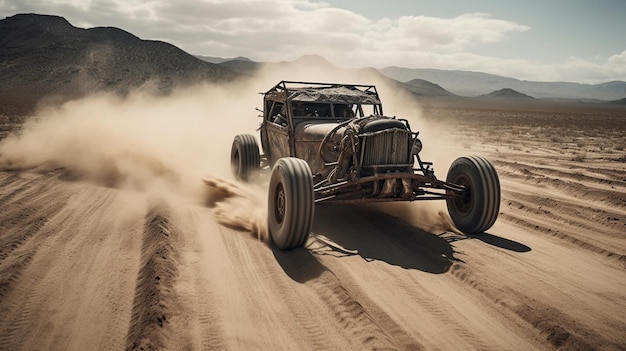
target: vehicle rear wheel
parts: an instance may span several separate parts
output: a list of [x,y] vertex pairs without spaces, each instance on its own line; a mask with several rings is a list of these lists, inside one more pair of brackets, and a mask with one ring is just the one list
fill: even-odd
[[310,168],[306,162],[301,159],[288,157],[279,159],[274,166],[271,175],[268,196],[268,226],[271,238],[279,249],[289,249],[303,246],[308,239],[314,215],[314,201],[313,180]]
[[478,156],[467,156],[456,159],[451,165],[447,175],[446,182],[464,186],[467,188],[464,196],[447,198],[447,205],[450,216],[458,229],[465,233],[472,234],[484,232],[493,226],[498,216],[500,204],[500,185],[498,176],[494,167],[486,158]]
[[257,142],[254,136],[247,134],[236,135],[234,139],[231,150],[231,171],[236,178],[242,181],[248,181],[254,179],[258,173],[260,168],[260,154]]

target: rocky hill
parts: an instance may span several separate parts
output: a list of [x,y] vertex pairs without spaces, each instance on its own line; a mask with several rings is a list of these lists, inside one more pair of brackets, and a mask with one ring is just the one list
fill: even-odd
[[3,109],[0,114],[28,113],[42,97],[56,96],[63,100],[99,91],[112,91],[125,95],[129,90],[149,83],[158,91],[166,93],[175,86],[207,81],[217,82],[236,79],[240,74],[215,64],[203,61],[168,43],[141,39],[118,28],[104,27],[85,29],[75,27],[62,17],[32,14],[20,14],[0,20],[0,105]]
[[219,63],[219,66],[232,71],[237,72],[244,74],[251,75],[258,71],[258,70],[263,64],[248,60],[233,59],[233,60],[226,61]]
[[440,86],[439,85],[426,80],[420,79],[414,79],[405,83],[406,87],[415,95],[420,96],[440,97],[447,96],[453,96],[455,95]]
[[503,89],[498,90],[482,96],[485,97],[494,98],[509,99],[526,99],[530,100],[535,98],[526,94],[521,93],[513,89],[507,88],[503,88]]
[[612,101],[609,102],[613,104],[626,105],[626,98],[621,99]]

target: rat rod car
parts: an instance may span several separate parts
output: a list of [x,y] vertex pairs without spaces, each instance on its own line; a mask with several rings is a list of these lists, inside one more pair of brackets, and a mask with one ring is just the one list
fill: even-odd
[[278,248],[285,249],[303,246],[307,241],[312,223],[316,204],[350,204],[376,202],[446,199],[449,216],[460,231],[467,233],[480,233],[490,228],[497,219],[500,203],[500,187],[498,175],[490,162],[481,156],[469,156],[456,159],[450,167],[445,182],[436,178],[430,162],[424,162],[419,156],[423,144],[405,119],[383,116],[383,108],[377,91],[374,85],[338,84],[282,81],[264,94],[263,120],[260,126],[260,139],[264,155],[260,154],[258,143],[253,135],[243,134],[235,136],[231,151],[231,166],[233,174],[241,181],[253,180],[260,170],[272,167],[268,195],[268,228],[272,239]]

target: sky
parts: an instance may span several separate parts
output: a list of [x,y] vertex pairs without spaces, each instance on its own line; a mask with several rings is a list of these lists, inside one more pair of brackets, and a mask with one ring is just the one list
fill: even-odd
[[258,62],[292,61],[303,55],[321,55],[339,67],[350,68],[395,66],[413,68],[478,71],[526,80],[595,83],[626,79],[626,0],[324,0],[0,0],[0,19],[20,13],[33,13],[63,16],[74,26],[84,28],[107,26],[120,28],[143,39],[167,41],[191,54],[228,58],[242,56]]

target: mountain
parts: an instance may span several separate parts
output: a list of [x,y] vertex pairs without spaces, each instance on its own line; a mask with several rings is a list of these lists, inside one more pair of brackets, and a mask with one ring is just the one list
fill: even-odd
[[512,89],[508,88],[503,89],[498,90],[482,96],[484,97],[497,98],[508,99],[525,99],[532,100],[536,99],[531,96],[524,94]]
[[428,96],[432,97],[435,96],[439,97],[446,96],[453,96],[455,95],[439,86],[440,85],[421,79],[414,79],[405,83],[404,83],[411,92],[415,95],[422,96]]
[[382,73],[394,79],[405,82],[415,79],[423,79],[438,84],[453,93],[464,96],[477,96],[501,89],[508,88],[513,89],[519,92],[539,98],[556,99],[588,99],[615,100],[626,96],[626,82],[616,81],[598,84],[585,84],[566,82],[540,82],[526,81],[479,72],[452,70],[426,69],[415,69],[392,66],[380,69]]
[[609,102],[612,104],[626,105],[626,98],[622,98],[622,99],[611,101]]
[[196,55],[194,56],[206,62],[208,62],[218,64],[226,62],[235,61],[242,61],[253,62],[253,61],[245,57],[240,56],[233,58],[227,58],[208,56],[200,55]]
[[306,65],[315,67],[324,68],[336,69],[337,67],[323,56],[317,55],[307,54],[309,55],[304,55],[299,57],[293,61],[281,62],[289,65]]
[[232,71],[248,75],[254,74],[263,64],[259,63],[250,60],[246,60],[232,59],[234,60],[229,60],[218,64],[219,66]]
[[141,39],[123,30],[112,27],[100,27],[85,29],[74,27],[66,19],[57,16],[30,14],[20,14],[0,20],[0,105],[8,106],[9,112],[25,112],[30,109],[44,96],[54,95],[66,99],[100,91],[109,91],[125,94],[134,88],[149,84],[160,92],[166,93],[176,86],[197,83],[203,81],[218,82],[234,80],[241,75],[221,66],[203,61],[168,43]]

